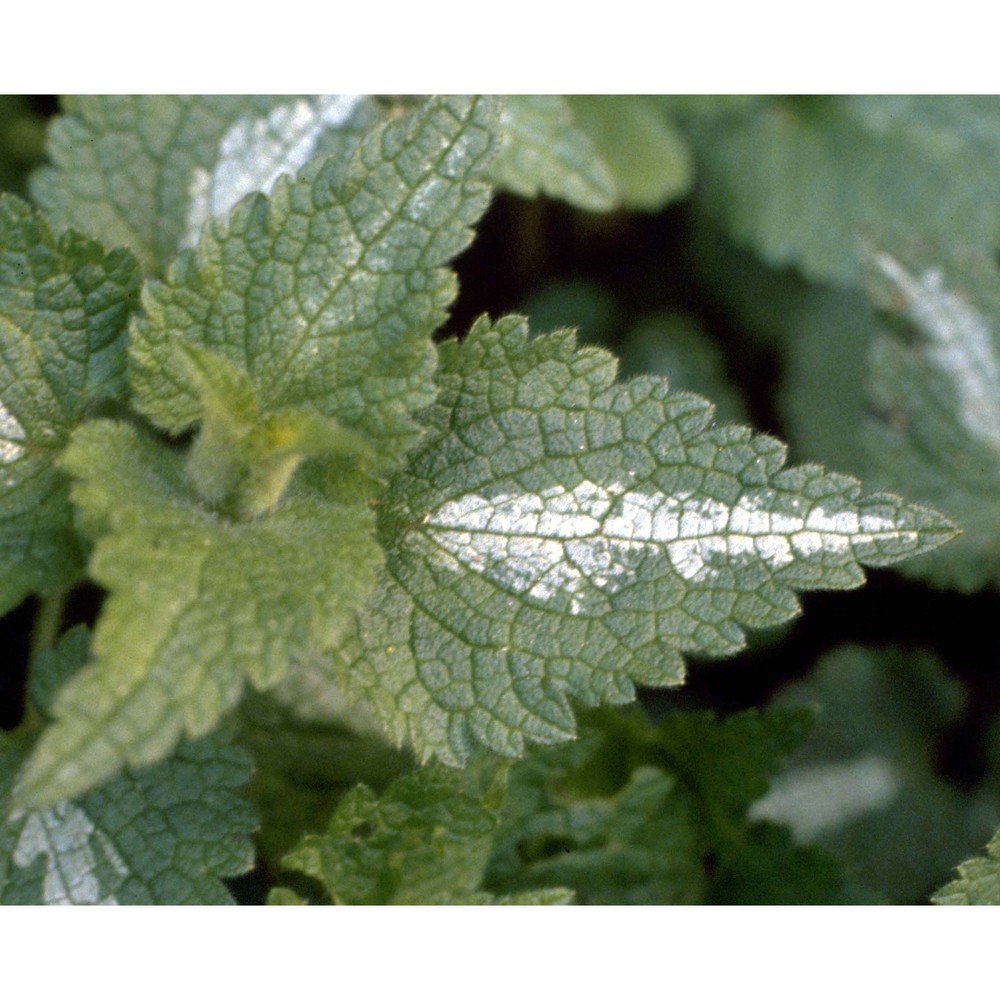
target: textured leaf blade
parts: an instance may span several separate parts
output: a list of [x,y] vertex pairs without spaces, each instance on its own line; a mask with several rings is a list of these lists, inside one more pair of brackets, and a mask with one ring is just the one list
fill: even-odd
[[742,647],[744,627],[777,624],[797,614],[796,589],[857,587],[864,579],[858,562],[882,566],[936,546],[953,534],[953,526],[938,514],[885,495],[861,498],[858,482],[811,466],[783,469],[785,453],[779,442],[738,427],[713,424],[711,404],[652,377],[614,385],[615,363],[604,351],[576,350],[569,332],[529,340],[524,321],[509,317],[494,326],[481,321],[463,343],[445,350],[439,403],[427,416],[427,439],[380,503],[380,536],[387,553],[387,570],[353,640],[338,655],[342,683],[365,694],[396,740],[411,741],[420,755],[460,764],[476,742],[502,754],[518,755],[527,740],[549,744],[572,737],[575,728],[568,698],[587,704],[628,702],[634,695],[633,683],[676,684],[683,679],[685,651],[724,655]]
[[219,142],[217,160],[210,168],[196,167],[189,183],[190,196],[181,247],[196,246],[204,225],[209,219],[224,219],[243,197],[252,193],[270,194],[280,176],[298,172],[312,156],[329,151],[328,133],[333,133],[343,147],[342,156],[355,147],[366,128],[377,120],[375,110],[362,95],[327,95],[277,103],[266,116],[238,118],[225,132]]
[[124,395],[125,327],[130,309],[137,302],[140,277],[135,259],[123,249],[107,254],[99,245],[72,233],[57,239],[45,221],[22,201],[7,195],[0,199],[0,497],[0,611],[9,608],[31,591],[41,592],[71,583],[82,568],[82,552],[74,530],[66,478],[53,464],[73,429],[97,406]]
[[313,160],[295,182],[280,181],[269,200],[259,196],[244,201],[225,225],[208,226],[195,253],[182,254],[165,285],[153,285],[143,299],[147,315],[133,326],[131,379],[139,408],[165,430],[180,431],[200,418],[197,395],[170,345],[176,335],[217,352],[247,372],[265,410],[307,404],[370,437],[384,462],[395,460],[417,435],[410,412],[432,401],[435,353],[430,336],[444,318],[456,291],[455,276],[444,266],[469,243],[472,225],[486,208],[489,192],[478,176],[493,153],[496,106],[488,99],[431,100],[408,115],[369,134],[346,167],[337,159]]
[[190,493],[180,456],[127,425],[95,420],[78,431],[62,462],[77,479],[73,492],[86,528],[98,537],[90,567],[92,577],[110,591],[94,635],[94,661],[64,686],[54,708],[55,721],[43,734],[15,792],[22,805],[41,807],[75,795],[113,774],[123,765],[143,766],[165,758],[183,733],[195,738],[209,732],[236,703],[247,679],[260,689],[276,684],[292,662],[334,641],[372,585],[380,554],[371,537],[371,516],[367,509],[341,506],[305,493],[290,497],[272,513],[247,522],[226,522],[202,507]]
[[957,877],[937,891],[932,898],[933,903],[941,905],[1000,905],[1000,837],[995,836],[985,848],[985,856],[973,858],[959,865],[957,871]]
[[280,173],[297,171],[309,154],[331,151],[340,143],[344,154],[377,116],[370,104],[312,98],[172,95],[136,96],[117,95],[78,97],[50,127],[48,146],[52,164],[37,171],[31,182],[32,195],[59,225],[77,227],[112,246],[126,244],[136,253],[148,273],[162,273],[183,245],[195,238],[206,217],[223,217],[241,196],[252,191],[266,191]]
[[[7,819],[11,783],[30,746],[28,737],[0,735],[0,864],[0,904],[216,904],[233,902],[221,879],[242,874],[252,865],[253,813],[238,792],[250,776],[249,760],[222,736],[180,745],[168,759],[152,768],[125,773],[78,798]],[[34,675],[36,703],[44,711],[50,706],[47,693],[82,666],[87,656],[87,634],[82,628],[68,633],[56,648],[38,658]]]

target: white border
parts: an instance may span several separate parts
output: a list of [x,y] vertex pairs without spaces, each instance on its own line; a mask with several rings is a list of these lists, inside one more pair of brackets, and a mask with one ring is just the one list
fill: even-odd
[[406,4],[323,4],[310,0],[288,0],[280,4],[213,4],[197,0],[145,5],[55,0],[44,5],[19,4],[4,12],[5,48],[0,83],[7,92],[355,92],[402,93],[451,92],[916,92],[997,92],[1000,79],[996,57],[998,7],[975,0],[956,0],[943,8],[874,0],[813,4],[780,0],[653,3],[643,0],[587,5],[520,0],[474,5],[465,0],[419,0]]

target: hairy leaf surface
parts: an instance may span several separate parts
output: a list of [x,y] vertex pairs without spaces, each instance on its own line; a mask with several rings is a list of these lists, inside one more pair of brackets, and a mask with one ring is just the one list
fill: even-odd
[[16,197],[0,197],[0,612],[7,610],[30,592],[43,592],[72,582],[82,569],[83,555],[73,529],[67,479],[53,464],[74,428],[99,405],[124,396],[125,328],[130,309],[137,303],[140,275],[135,259],[125,249],[107,253],[97,244],[71,232],[57,238],[43,218]]
[[22,806],[42,807],[75,795],[113,774],[123,765],[142,766],[165,758],[183,734],[198,737],[210,731],[237,702],[247,679],[260,690],[275,684],[286,673],[289,663],[335,641],[371,588],[380,555],[372,537],[372,519],[368,509],[343,506],[303,491],[290,496],[275,511],[246,522],[224,520],[197,502],[186,479],[182,455],[126,424],[95,420],[79,429],[61,462],[77,479],[72,492],[85,528],[98,538],[90,565],[91,576],[110,592],[94,634],[94,660],[62,689],[52,712],[56,720],[44,733],[20,779],[17,795]]
[[218,353],[246,372],[265,410],[306,404],[371,438],[384,464],[396,460],[417,436],[410,412],[432,401],[436,358],[430,338],[456,294],[455,275],[444,266],[466,246],[489,198],[488,188],[478,177],[493,153],[496,107],[490,99],[430,100],[411,113],[370,133],[346,165],[337,157],[311,159],[295,181],[279,180],[269,200],[260,194],[243,201],[225,224],[208,224],[195,252],[181,254],[165,284],[150,285],[143,299],[146,315],[133,326],[131,379],[139,408],[162,428],[177,433],[200,419],[198,392],[172,346],[177,336]]
[[[30,747],[29,736],[0,734],[0,899],[0,904],[216,904],[233,902],[221,879],[242,874],[252,865],[251,833],[256,821],[251,810],[237,792],[250,776],[249,761],[220,734],[197,742],[181,744],[169,758],[154,767],[124,773],[84,795],[7,819],[12,780]],[[87,656],[86,630],[74,629],[53,650],[39,657],[33,682],[36,705],[45,711],[57,683],[81,667]]]
[[343,685],[364,692],[395,740],[412,742],[419,755],[460,764],[477,742],[501,754],[519,755],[528,740],[548,744],[573,737],[572,697],[586,705],[631,701],[635,684],[680,684],[686,651],[722,656],[742,648],[745,627],[779,624],[798,613],[795,589],[857,587],[864,579],[859,563],[883,566],[938,545],[954,532],[942,516],[887,495],[860,497],[858,482],[811,465],[785,469],[782,444],[741,427],[714,424],[711,404],[651,376],[616,385],[614,358],[598,349],[575,350],[571,332],[529,339],[526,323],[514,316],[492,325],[482,320],[462,344],[445,345],[439,402],[426,416],[428,437],[380,504],[380,537],[387,554],[386,573],[360,624],[358,641],[347,643],[338,656]]

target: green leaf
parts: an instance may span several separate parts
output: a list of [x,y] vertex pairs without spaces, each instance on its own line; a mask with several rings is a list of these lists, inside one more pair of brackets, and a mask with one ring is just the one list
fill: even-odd
[[939,507],[959,524],[964,535],[942,553],[921,559],[905,569],[907,573],[966,591],[1000,583],[1000,374],[1000,273],[993,259],[977,254],[951,254],[928,263],[928,254],[917,265],[885,251],[875,251],[872,259],[879,281],[875,289],[877,301],[893,310],[896,322],[873,339],[868,358],[869,411],[863,426],[862,447],[870,481]]
[[963,531],[952,545],[904,564],[899,571],[941,586],[970,592],[1000,580],[1000,525],[994,513],[1000,493],[1000,273],[993,262],[976,253],[870,250],[871,296],[791,282],[774,292],[783,316],[774,329],[784,357],[784,382],[780,402],[796,454],[841,467],[863,478],[867,486],[897,492],[944,511]]
[[514,95],[505,97],[499,125],[505,141],[490,174],[498,186],[527,198],[543,194],[564,200],[581,209],[597,212],[620,208],[655,211],[688,191],[692,173],[690,155],[685,141],[656,99],[635,95],[590,96]]
[[137,254],[146,272],[162,273],[181,247],[194,245],[207,218],[224,218],[240,198],[254,191],[269,193],[279,174],[297,172],[311,155],[334,152],[344,159],[378,115],[370,101],[350,97],[316,98],[220,96],[115,96],[79,97],[49,128],[49,153],[53,163],[36,172],[30,188],[36,200],[60,226],[74,226],[110,245],[126,244]]
[[344,453],[367,457],[371,452],[363,438],[338,426],[336,422],[307,409],[284,409],[264,415],[248,375],[225,358],[203,348],[178,340],[174,345],[201,399],[203,414],[201,428],[188,456],[187,472],[199,496],[212,509],[237,518],[253,517],[271,511],[280,501],[302,459],[316,455]]
[[[26,735],[0,734],[0,839],[0,904],[216,904],[233,902],[221,879],[245,873],[253,862],[251,835],[255,822],[252,811],[237,791],[249,779],[249,760],[220,736],[180,745],[170,757],[153,768],[127,772],[80,797],[6,819],[12,781],[31,744]],[[35,666],[36,702],[44,711],[48,698],[38,698],[38,691],[50,691],[84,664],[87,653],[87,631],[75,628],[55,648],[39,657]]]
[[697,150],[700,206],[739,242],[750,245],[773,264],[798,266],[810,278],[859,285],[864,277],[858,246],[859,235],[877,240],[888,234],[946,244],[958,243],[992,253],[1000,242],[1000,203],[995,196],[1000,177],[1000,107],[993,97],[784,97],[748,107],[744,114],[689,119],[689,137]]
[[66,478],[53,464],[74,428],[101,405],[124,395],[124,331],[129,312],[138,297],[140,277],[135,259],[124,249],[106,253],[99,245],[71,232],[57,239],[43,218],[16,197],[0,196],[0,521],[0,612],[10,609],[29,593],[50,591],[72,583],[83,567],[83,554],[74,529]]
[[648,316],[638,323],[615,351],[619,357],[622,379],[639,374],[657,374],[667,376],[674,387],[698,393],[712,399],[718,420],[746,422],[748,418],[747,409],[739,390],[727,374],[723,354],[693,317],[677,313],[662,313]]
[[[637,712],[591,712],[586,715],[579,742],[535,751],[512,768],[510,787],[485,884],[496,892],[558,884],[573,890],[579,903],[614,905],[719,902],[837,902],[842,879],[835,863],[815,851],[794,847],[779,828],[747,822],[747,807],[767,790],[771,779],[805,737],[813,716],[806,710],[740,713],[720,722],[707,712],[668,712],[656,726]],[[773,886],[759,876],[763,871],[773,875]]]
[[[486,886],[499,891],[545,886],[566,886],[573,890],[579,903],[599,905],[693,904],[703,901],[705,880],[697,826],[688,801],[675,776],[650,767],[638,767],[619,790],[605,795],[587,795],[565,788],[566,753],[561,762],[550,753],[543,758],[520,765],[516,788],[512,788],[511,816],[497,834],[495,851],[487,875]],[[593,754],[590,763],[600,763]]]
[[1000,800],[986,788],[969,792],[953,786],[937,773],[934,755],[937,742],[961,714],[965,697],[957,683],[946,676],[939,662],[929,655],[845,647],[821,659],[811,677],[778,693],[777,705],[819,704],[821,711],[813,734],[751,815],[788,824],[800,843],[820,845],[843,863],[858,881],[894,902],[913,903],[924,901],[955,864],[987,839],[1000,821]]
[[656,211],[685,194],[691,186],[693,171],[690,152],[686,140],[673,124],[659,99],[636,95],[575,95],[569,99],[578,128],[591,139],[614,178],[620,205],[633,210]]
[[478,890],[489,854],[506,776],[505,769],[486,766],[465,772],[443,767],[422,768],[393,782],[380,797],[362,784],[342,798],[325,834],[308,836],[285,858],[285,867],[319,880],[336,904],[382,904],[567,902],[566,893],[540,894],[497,900]]
[[931,899],[933,903],[943,905],[1000,905],[1000,834],[996,834],[986,847],[986,856],[973,858],[959,865],[956,878],[938,890]]
[[139,409],[166,431],[180,432],[202,417],[198,390],[173,346],[177,336],[213,351],[245,371],[264,411],[307,405],[371,440],[383,465],[397,460],[419,433],[410,413],[433,400],[435,352],[430,339],[456,293],[455,275],[443,265],[467,246],[490,193],[478,177],[492,153],[496,108],[492,100],[451,98],[429,101],[411,113],[370,133],[346,166],[337,158],[311,159],[295,181],[279,180],[269,200],[259,194],[243,200],[225,224],[211,223],[205,229],[195,253],[183,253],[169,273],[167,284],[148,286],[143,302],[147,314],[133,325],[131,379]]
[[340,505],[297,488],[274,511],[243,523],[221,519],[194,498],[185,477],[183,456],[128,425],[96,420],[79,429],[61,462],[77,479],[72,491],[85,528],[98,537],[89,569],[93,578],[110,592],[94,634],[94,660],[62,689],[54,707],[56,722],[43,733],[14,793],[21,807],[41,808],[73,796],[114,774],[123,764],[142,766],[165,758],[184,733],[196,738],[210,731],[237,702],[247,679],[260,690],[276,684],[291,663],[334,641],[373,584],[380,554],[373,540],[370,510]]
[[411,741],[418,755],[460,764],[477,742],[503,755],[520,755],[527,741],[550,743],[572,738],[575,728],[569,698],[587,705],[628,702],[635,684],[679,684],[684,676],[683,652],[722,656],[742,648],[745,628],[775,625],[799,613],[795,589],[856,587],[864,581],[859,564],[886,565],[938,545],[954,533],[944,517],[888,495],[859,496],[859,483],[811,465],[786,469],[782,444],[744,428],[714,424],[711,404],[651,376],[616,385],[612,356],[595,349],[576,350],[569,331],[530,340],[525,322],[515,317],[477,324],[465,342],[443,347],[440,402],[426,414],[428,436],[379,504],[379,533],[388,561],[378,590],[362,616],[357,637],[340,648],[337,670],[345,689],[365,695],[395,741]]
[[534,197],[540,194],[563,199],[578,207],[592,211],[607,211],[619,204],[615,179],[590,139],[573,122],[573,112],[566,97],[555,95],[511,95],[504,98],[500,121],[503,143],[490,172],[491,179],[500,187],[525,197]]
[[[783,384],[778,401],[793,451],[799,457],[834,465],[862,478],[868,488],[889,490],[942,510],[963,532],[951,545],[901,565],[902,574],[968,592],[1000,580],[1000,524],[995,514],[1000,485],[1000,273],[993,260],[968,250],[893,245],[868,248],[869,293],[808,284],[792,275],[770,272],[761,266],[736,273],[726,263],[726,253],[717,254],[713,291],[726,284],[726,305],[731,322],[749,327],[754,336],[774,343],[782,353]],[[771,310],[768,316],[755,300],[758,294],[766,298]]]

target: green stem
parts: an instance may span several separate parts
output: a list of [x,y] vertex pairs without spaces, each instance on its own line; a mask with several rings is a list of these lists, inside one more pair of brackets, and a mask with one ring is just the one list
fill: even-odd
[[[59,636],[69,590],[61,589],[40,599],[40,603],[33,625],[30,641],[29,664],[28,676],[30,681],[31,672],[34,668],[38,655],[54,645]],[[26,692],[24,715],[21,725],[27,730],[40,726],[42,721],[40,713]]]

